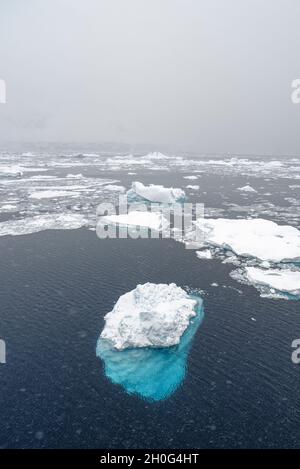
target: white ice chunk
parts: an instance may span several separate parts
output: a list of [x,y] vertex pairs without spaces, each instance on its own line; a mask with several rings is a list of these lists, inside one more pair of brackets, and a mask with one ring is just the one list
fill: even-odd
[[196,251],[196,254],[199,259],[212,259],[212,255],[210,250],[208,249],[204,250],[202,250]]
[[158,231],[160,231],[168,226],[168,223],[166,219],[162,214],[157,212],[140,211],[132,211],[127,214],[117,215],[108,215],[99,218],[101,222],[109,224],[109,223],[126,226],[137,226],[146,227]]
[[121,296],[115,305],[112,311],[105,315],[105,326],[101,334],[101,337],[110,341],[113,347],[120,350],[128,348],[147,347],[169,347],[178,344],[182,335],[189,325],[190,319],[196,315],[195,309],[197,301],[189,296],[183,289],[173,284],[159,284],[147,283],[143,285],[139,285],[133,290]]
[[73,174],[69,173],[71,174],[67,174],[66,178],[71,179],[80,179],[85,177],[81,174],[83,173]]
[[300,232],[297,228],[286,225],[279,225],[274,222],[263,219],[198,219],[196,223],[199,229],[203,231],[205,242],[209,244],[232,250],[237,256],[253,257],[262,260],[277,262],[285,260],[296,260],[300,259]]
[[161,185],[156,185],[152,184],[147,186],[140,182],[133,182],[131,189],[127,192],[127,196],[130,198],[138,196],[151,202],[166,203],[174,203],[183,200],[185,196],[185,192],[179,188],[167,188]]
[[36,191],[31,193],[29,197],[29,198],[38,199],[44,199],[61,197],[76,196],[78,195],[77,192],[72,191],[60,190],[45,190],[43,191]]
[[88,225],[88,221],[82,214],[62,213],[59,214],[46,214],[15,220],[11,220],[0,223],[0,236],[11,235],[24,235],[51,229],[76,229]]
[[245,185],[245,186],[238,188],[238,190],[244,192],[248,192],[257,193],[257,192],[254,188],[249,185]]
[[265,285],[278,291],[289,293],[295,295],[300,295],[300,271],[293,271],[286,269],[274,269],[266,270],[254,267],[245,267],[246,275],[248,280],[252,283],[260,285]]

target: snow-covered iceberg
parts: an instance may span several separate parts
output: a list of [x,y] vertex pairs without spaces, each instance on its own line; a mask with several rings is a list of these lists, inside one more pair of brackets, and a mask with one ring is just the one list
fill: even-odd
[[143,285],[139,285],[133,290],[121,296],[115,305],[112,311],[106,314],[105,319],[105,326],[101,334],[101,338],[108,340],[115,349],[122,350],[127,348],[148,347],[169,347],[178,344],[182,335],[189,325],[190,319],[196,315],[195,309],[197,301],[193,299],[181,288],[173,284],[159,284],[147,283]]
[[159,203],[171,204],[176,203],[183,202],[185,198],[185,193],[182,189],[178,188],[167,188],[161,185],[157,185],[151,184],[147,186],[140,182],[132,182],[132,187],[127,193],[127,198],[129,202],[142,201],[146,201],[150,202]]
[[274,222],[263,219],[228,219],[220,218],[218,219],[198,219],[196,223],[199,230],[203,233],[205,244],[220,247],[226,250],[231,250],[237,255],[243,257],[250,257],[273,262],[292,261],[296,261],[300,259],[300,232],[297,228],[286,225],[279,225]]
[[[145,399],[152,401],[157,401],[165,399],[175,392],[184,380],[187,369],[187,360],[192,340],[204,316],[203,303],[200,297],[190,296],[180,288],[173,284],[165,285],[145,284],[122,296],[117,303],[112,313],[120,320],[119,327],[123,336],[120,339],[120,332],[116,330],[116,323],[112,324],[108,338],[103,337],[108,322],[106,317],[106,325],[97,343],[96,353],[104,362],[106,376],[114,383],[120,385],[130,394],[136,394]],[[123,310],[121,314],[114,310],[122,298],[122,308],[129,304],[129,309]],[[130,342],[137,345],[133,348],[118,349],[113,345],[127,346]],[[178,308],[179,304],[185,305],[181,313]],[[123,320],[126,310],[131,319],[127,318]],[[151,322],[150,317],[153,317],[153,328],[150,326]],[[135,293],[137,296],[137,300],[133,298]],[[177,311],[178,318],[173,314]],[[174,342],[178,345],[170,346]]]

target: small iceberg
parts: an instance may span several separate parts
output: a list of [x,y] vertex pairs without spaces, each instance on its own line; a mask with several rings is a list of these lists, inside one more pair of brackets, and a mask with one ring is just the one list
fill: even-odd
[[257,192],[252,186],[248,185],[238,188],[239,191],[246,192],[250,193],[250,192],[254,193],[258,193]]
[[161,185],[157,185],[151,184],[147,186],[140,182],[134,181],[136,182],[132,182],[132,187],[127,193],[127,198],[129,202],[140,202],[145,201],[157,203],[161,203],[170,204],[184,202],[185,198],[185,193],[182,189],[178,188],[167,188]]
[[112,311],[106,314],[105,319],[105,326],[101,334],[101,338],[109,340],[114,348],[121,350],[126,348],[147,347],[169,347],[178,344],[182,335],[188,326],[190,319],[196,315],[195,310],[196,300],[191,298],[183,289],[173,284],[161,284],[147,283],[143,285],[139,285],[133,290],[121,296],[115,305]]
[[147,283],[121,296],[111,312],[105,316],[106,323],[97,344],[96,355],[104,361],[106,375],[113,383],[121,385],[130,394],[136,394],[150,401],[157,401],[165,399],[175,392],[185,378],[187,359],[192,340],[203,318],[203,303],[200,297],[190,296],[181,288],[173,284],[168,285]]

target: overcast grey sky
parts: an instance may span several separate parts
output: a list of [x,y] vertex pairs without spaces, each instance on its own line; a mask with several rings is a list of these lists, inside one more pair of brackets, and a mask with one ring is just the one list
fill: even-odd
[[0,104],[0,144],[6,141],[106,142],[152,143],[173,145],[205,152],[273,153],[278,154],[290,153],[300,154],[300,105],[293,104],[290,100],[292,79],[300,78],[300,0],[0,0],[0,78],[5,79],[7,87],[7,104]]

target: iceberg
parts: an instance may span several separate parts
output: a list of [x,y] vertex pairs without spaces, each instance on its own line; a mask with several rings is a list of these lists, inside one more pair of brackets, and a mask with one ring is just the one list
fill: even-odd
[[[163,344],[167,346],[138,346],[134,348],[116,349],[110,339],[103,338],[103,332],[97,342],[96,354],[104,363],[106,376],[115,384],[121,385],[128,394],[134,394],[149,401],[160,401],[168,398],[177,390],[184,380],[187,370],[187,360],[192,341],[202,321],[204,314],[203,303],[200,297],[190,296],[180,288],[173,284],[165,285],[145,284],[124,295],[119,300],[129,294],[123,305],[128,302],[131,308],[134,292],[137,293],[138,307],[134,302],[134,308],[129,311],[129,315],[136,317],[138,325],[130,324],[130,327],[138,327],[142,322],[145,326],[135,338],[133,342],[140,345],[151,342]],[[174,302],[184,302],[189,313],[179,313],[180,321],[186,323],[189,316],[188,326],[181,336],[182,325],[178,330],[178,322],[174,317],[173,313],[176,309]],[[152,314],[154,327],[152,331],[149,327],[149,315],[145,325],[142,303],[148,311],[156,310]],[[177,345],[169,346],[170,342],[164,333],[171,325],[170,320],[172,316],[173,325],[172,342],[180,340]],[[168,318],[163,325],[163,334],[157,329],[164,315]],[[119,334],[113,324],[114,336],[119,344],[123,344],[123,338],[119,343]],[[155,293],[159,295],[161,302],[159,308]],[[123,331],[126,327],[127,321],[119,325]],[[158,315],[161,319],[157,322]],[[170,317],[166,311],[170,311]],[[142,320],[139,319],[142,312]]]
[[285,261],[296,261],[300,259],[300,232],[297,228],[286,225],[279,225],[274,222],[260,218],[254,219],[228,219],[220,218],[218,219],[198,219],[196,222],[197,228],[203,232],[205,243],[211,246],[216,246],[224,249],[233,251],[238,256],[255,258],[264,261],[280,262]]
[[296,297],[299,296],[300,299],[300,271],[296,271],[285,269],[272,269],[266,270],[254,267],[246,267],[245,269],[247,280],[252,284],[259,286],[265,286],[277,291],[278,292],[287,293]]
[[127,348],[148,347],[168,347],[179,344],[181,337],[188,326],[191,318],[196,316],[195,308],[197,301],[193,299],[181,288],[173,284],[159,284],[147,283],[143,285],[139,285],[133,290],[121,296],[115,305],[112,311],[106,314],[105,319],[105,326],[101,334],[101,338],[108,340],[115,349],[122,350]]
[[129,202],[138,201],[146,201],[150,202],[171,204],[174,203],[183,202],[185,198],[185,193],[182,189],[178,188],[167,188],[161,185],[157,185],[151,184],[147,186],[140,182],[134,181],[136,182],[132,182],[132,187],[127,193],[127,197]]
[[238,190],[244,192],[248,192],[257,193],[257,192],[254,188],[249,185],[248,185],[238,188]]

